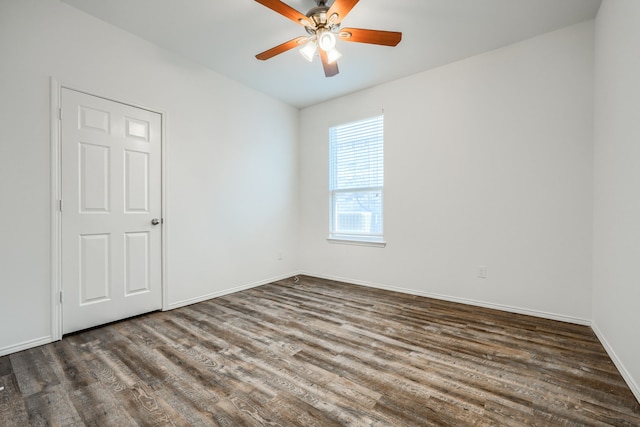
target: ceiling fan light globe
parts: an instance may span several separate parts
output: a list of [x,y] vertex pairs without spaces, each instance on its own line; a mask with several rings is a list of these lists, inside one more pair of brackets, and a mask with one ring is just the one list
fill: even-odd
[[337,59],[339,59],[342,55],[336,48],[330,49],[332,50],[327,51],[327,62],[330,64],[334,63]]
[[326,30],[321,32],[318,36],[318,44],[321,49],[327,52],[335,48],[336,43],[336,39],[335,35],[331,32]]
[[301,55],[307,60],[307,61],[312,62],[315,55],[317,51],[317,45],[315,41],[311,40],[305,44],[300,50]]

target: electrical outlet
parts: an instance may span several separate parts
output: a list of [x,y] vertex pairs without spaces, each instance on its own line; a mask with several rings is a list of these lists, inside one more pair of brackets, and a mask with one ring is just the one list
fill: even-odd
[[477,273],[478,271],[477,276],[479,278],[486,279],[487,277],[487,267],[485,266],[478,266]]

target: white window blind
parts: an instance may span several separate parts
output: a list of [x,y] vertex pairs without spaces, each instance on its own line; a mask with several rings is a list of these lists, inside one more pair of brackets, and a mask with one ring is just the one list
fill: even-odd
[[384,167],[383,147],[384,143],[383,115],[330,128],[330,157],[329,161],[330,177],[329,187],[331,200],[330,235],[331,239],[371,242],[383,242],[383,189]]

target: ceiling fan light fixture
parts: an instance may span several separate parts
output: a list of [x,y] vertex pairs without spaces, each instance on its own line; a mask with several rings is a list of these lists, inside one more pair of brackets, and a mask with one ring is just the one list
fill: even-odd
[[317,45],[316,41],[312,39],[312,40],[308,41],[300,50],[301,55],[307,60],[307,61],[312,62],[315,55],[317,51]]
[[335,48],[333,48],[328,51],[327,52],[327,62],[330,64],[334,63],[337,59],[338,59],[343,55]]
[[326,52],[328,52],[335,48],[336,43],[336,39],[335,35],[331,32],[327,30],[319,30],[317,34],[318,46]]

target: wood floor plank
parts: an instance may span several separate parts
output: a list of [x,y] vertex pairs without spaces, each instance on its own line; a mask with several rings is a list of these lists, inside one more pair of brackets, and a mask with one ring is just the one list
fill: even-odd
[[180,415],[169,405],[152,392],[149,386],[141,382],[139,382],[126,389],[116,393],[116,398],[124,403],[122,405],[129,415],[138,425],[159,426],[187,425],[187,421]]
[[8,375],[12,373],[12,368],[11,363],[9,357],[0,357],[0,377],[2,377]]
[[72,403],[84,425],[95,426],[113,427],[132,426],[137,424],[122,407],[119,400],[105,387],[96,381],[93,384],[73,390],[70,394],[70,398]]
[[[11,427],[16,426],[16,427],[28,425],[29,418],[26,406],[21,392],[19,388],[18,383],[13,373],[0,377],[0,387],[2,387],[2,391],[0,391],[0,418],[2,426]],[[10,360],[6,356],[5,360]]]
[[66,389],[74,389],[83,388],[93,384],[96,380],[87,369],[86,365],[82,363],[82,357],[78,351],[72,340],[62,340],[54,343],[44,349],[43,350],[47,359],[48,364],[53,370],[57,378],[64,384]]
[[300,280],[288,279],[167,312],[153,313],[68,336],[59,342],[0,358],[0,426],[48,425],[83,426],[187,425],[192,426],[356,426],[640,426],[640,406],[592,330],[587,327],[316,278],[301,275]]
[[82,420],[72,403],[68,392],[62,385],[55,385],[29,395],[24,399],[27,410],[29,420],[28,425],[49,426],[79,426],[83,425]]
[[43,347],[38,347],[10,355],[11,364],[21,392],[23,396],[27,396],[44,391],[59,384],[59,379],[56,375],[52,367],[49,363],[43,351]]

